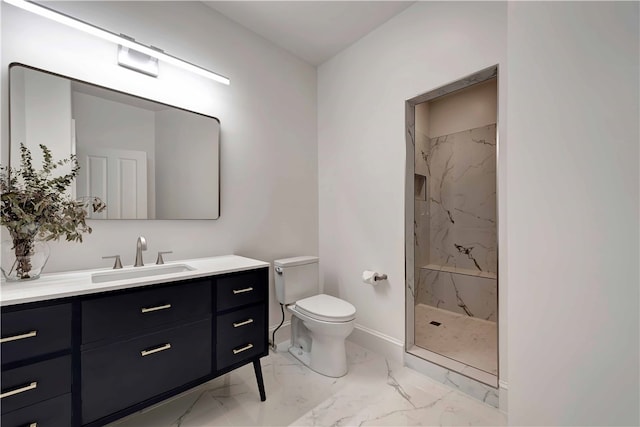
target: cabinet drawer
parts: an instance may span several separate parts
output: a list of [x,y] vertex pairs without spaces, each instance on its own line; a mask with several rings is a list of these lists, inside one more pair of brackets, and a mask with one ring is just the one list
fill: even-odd
[[207,319],[177,327],[156,332],[122,342],[111,344],[83,352],[81,356],[82,392],[82,422],[87,423],[118,411],[211,373],[211,362],[212,340],[211,317]]
[[1,419],[3,427],[28,427],[34,425],[38,427],[67,427],[71,425],[71,394],[66,394],[9,413],[3,414]]
[[109,296],[88,300],[82,302],[82,342],[86,343],[138,332],[183,319],[207,317],[211,312],[211,281],[199,281],[199,282],[141,290],[119,295]]
[[217,321],[217,348],[216,355],[217,369],[223,369],[234,364],[248,359],[264,352],[268,338],[265,323],[265,307],[260,305],[218,316]]
[[218,279],[216,284],[217,310],[221,311],[261,301],[265,298],[265,284],[257,270],[252,272],[245,273]]
[[0,345],[0,350],[3,364],[70,348],[71,344],[71,304],[57,305],[11,312],[3,312],[1,316],[1,329],[2,341]]
[[266,337],[265,318],[265,305],[259,305],[234,311],[217,317],[216,325],[217,333],[217,341],[228,345],[233,348],[250,340],[256,341],[260,338]]
[[1,375],[2,387],[1,410],[3,414],[16,410],[71,391],[71,355],[61,357],[9,370],[3,371]]

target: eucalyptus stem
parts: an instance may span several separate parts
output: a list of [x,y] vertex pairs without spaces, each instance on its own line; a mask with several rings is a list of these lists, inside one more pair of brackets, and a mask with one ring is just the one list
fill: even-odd
[[14,249],[18,266],[16,271],[19,278],[23,279],[30,278],[30,272],[32,269],[31,257],[33,254],[33,250],[34,240],[33,236],[21,236],[19,237],[14,237]]

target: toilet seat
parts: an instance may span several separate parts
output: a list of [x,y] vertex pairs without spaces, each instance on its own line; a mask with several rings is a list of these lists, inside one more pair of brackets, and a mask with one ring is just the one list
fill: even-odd
[[327,322],[347,322],[355,319],[356,309],[352,304],[338,298],[324,294],[321,294],[302,299],[295,303],[297,311],[311,318]]

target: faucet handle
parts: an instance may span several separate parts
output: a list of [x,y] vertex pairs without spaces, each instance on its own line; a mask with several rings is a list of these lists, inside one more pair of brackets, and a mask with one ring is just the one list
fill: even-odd
[[159,251],[158,254],[156,262],[156,264],[161,265],[159,264],[164,264],[163,255],[164,254],[171,254],[174,252],[170,251]]
[[123,268],[120,257],[120,255],[113,255],[111,256],[103,256],[102,259],[108,259],[113,258],[115,259],[115,263],[114,264],[113,269],[119,269]]

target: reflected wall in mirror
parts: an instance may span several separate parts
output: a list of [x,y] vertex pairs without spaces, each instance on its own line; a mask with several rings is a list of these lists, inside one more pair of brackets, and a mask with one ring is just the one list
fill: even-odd
[[107,211],[91,215],[91,219],[217,219],[219,215],[219,144],[220,124],[217,118],[193,112],[19,64],[10,64],[10,165],[19,164],[19,146],[22,142],[32,151],[36,162],[39,144],[47,145],[56,160],[76,153],[81,168],[72,197],[98,196],[107,203]]

